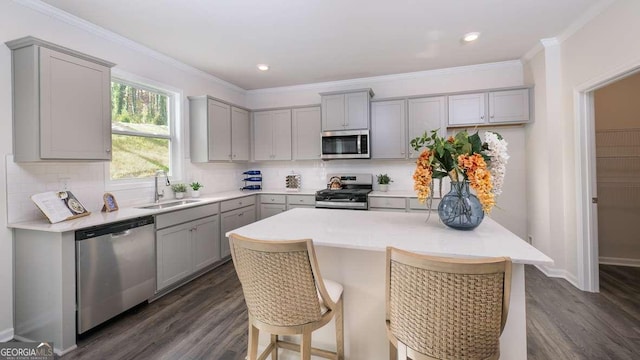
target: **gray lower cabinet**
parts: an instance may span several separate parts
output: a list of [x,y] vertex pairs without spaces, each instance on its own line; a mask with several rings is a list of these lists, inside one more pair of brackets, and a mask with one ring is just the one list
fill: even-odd
[[7,46],[12,50],[13,98],[14,161],[67,160],[111,160],[111,71],[112,63],[31,37],[27,37],[8,42]]
[[260,219],[264,219],[277,214],[283,212],[287,210],[287,205],[286,207],[287,199],[286,201],[287,195],[271,194],[261,194],[260,197]]
[[157,277],[157,291],[161,291],[220,260],[220,225],[219,204],[215,203],[157,215],[156,220],[156,255]]
[[227,257],[231,255],[228,239],[225,234],[230,231],[252,223],[256,221],[256,208],[254,204],[249,206],[225,212],[221,214],[221,236],[220,251],[223,258]]
[[369,197],[369,210],[397,211],[406,212],[406,198],[392,197]]
[[160,230],[156,232],[157,252],[157,289],[161,290],[212,264],[220,259],[219,215],[217,215]]
[[300,207],[307,208],[315,208],[315,195],[287,195],[287,209],[300,208]]
[[[369,196],[369,210],[376,211],[386,211],[409,212],[426,212],[429,208],[429,201],[423,205],[416,198],[394,197],[384,196]],[[440,200],[439,198],[433,198],[431,201],[431,210],[437,210]]]
[[287,210],[286,205],[287,204],[261,204],[260,207],[260,219],[264,219],[278,214]]

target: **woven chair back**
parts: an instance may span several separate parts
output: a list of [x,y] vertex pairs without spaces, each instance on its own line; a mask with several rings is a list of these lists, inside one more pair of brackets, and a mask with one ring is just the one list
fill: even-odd
[[505,286],[505,277],[510,284],[511,264],[509,258],[489,259],[485,262],[421,256],[389,248],[388,253],[387,316],[392,334],[409,348],[434,359],[490,359],[499,357],[499,339],[506,320],[510,285]]
[[308,250],[311,245],[311,240],[281,241],[275,242],[254,240],[240,237],[232,233],[230,241],[234,264],[241,283],[249,313],[256,319],[264,323],[277,326],[296,326],[318,321],[321,317],[321,308]]

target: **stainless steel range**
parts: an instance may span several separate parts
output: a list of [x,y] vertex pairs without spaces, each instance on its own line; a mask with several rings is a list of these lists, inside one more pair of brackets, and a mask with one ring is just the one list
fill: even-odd
[[329,174],[328,177],[327,189],[321,190],[316,192],[316,208],[350,209],[361,210],[368,210],[368,194],[372,191],[373,177],[371,174]]

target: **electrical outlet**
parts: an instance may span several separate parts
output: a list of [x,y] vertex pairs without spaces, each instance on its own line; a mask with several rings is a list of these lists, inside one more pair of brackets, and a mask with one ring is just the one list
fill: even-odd
[[532,244],[533,240],[533,236],[532,235],[528,235],[527,238],[527,242],[530,244]]
[[61,187],[63,191],[68,191],[69,189],[69,183],[71,179],[67,177],[60,177],[59,180],[60,187]]

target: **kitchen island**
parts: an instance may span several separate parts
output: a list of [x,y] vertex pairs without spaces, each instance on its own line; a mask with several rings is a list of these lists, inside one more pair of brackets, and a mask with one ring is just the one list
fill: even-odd
[[[388,358],[388,344],[385,325],[385,277],[386,246],[391,246],[418,253],[442,256],[467,257],[486,257],[507,256],[513,260],[513,269],[510,305],[508,318],[501,340],[501,359],[527,359],[524,264],[551,265],[551,259],[488,217],[474,231],[459,231],[448,228],[439,222],[437,214],[433,213],[427,222],[425,213],[409,213],[312,209],[294,209],[228,232],[252,238],[271,240],[313,239],[322,276],[341,283],[344,287],[345,325],[345,358],[351,360],[380,360]],[[313,345],[317,347],[335,348],[334,324],[330,324],[313,333]],[[294,352],[282,353],[282,359],[296,358]],[[261,334],[261,344],[268,344],[268,338],[266,334]]]

